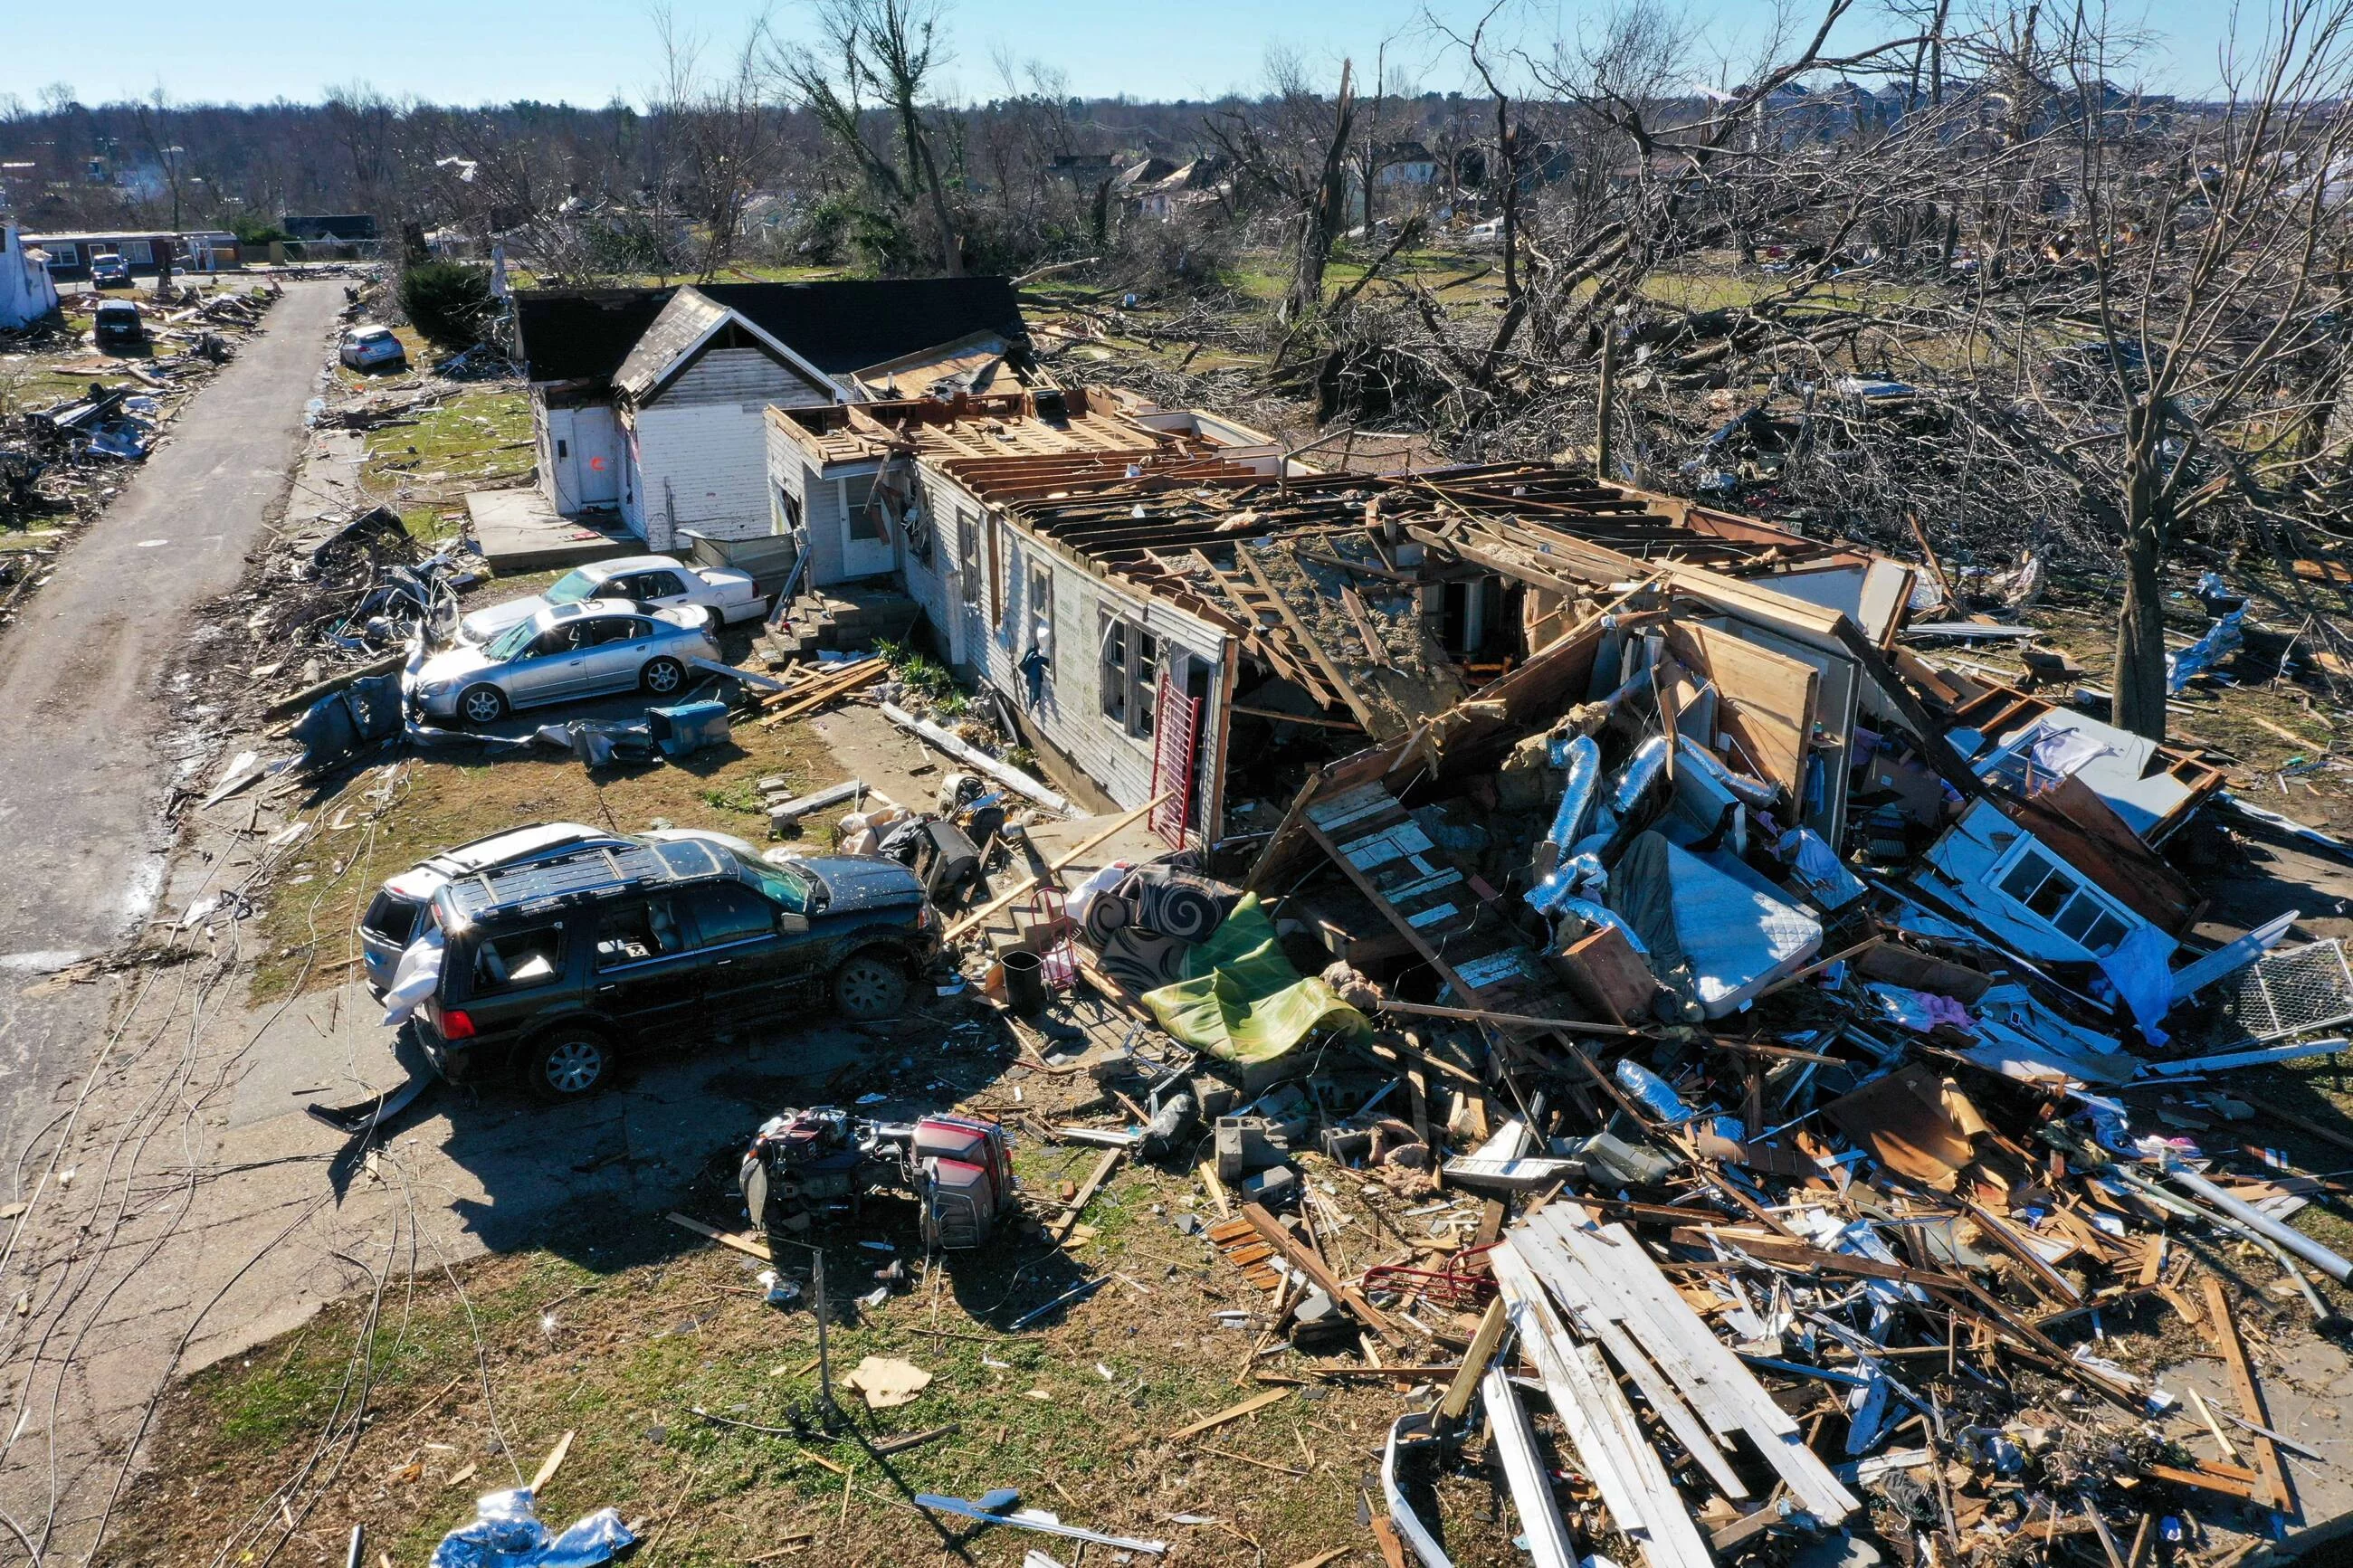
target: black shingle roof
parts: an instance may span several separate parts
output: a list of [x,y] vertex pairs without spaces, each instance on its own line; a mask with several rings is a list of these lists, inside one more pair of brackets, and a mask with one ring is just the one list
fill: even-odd
[[[739,312],[828,374],[846,373],[987,330],[1017,338],[1026,334],[1010,279],[985,278],[709,284],[698,287],[712,299]],[[648,288],[604,290],[519,290],[515,295],[519,351],[533,381],[610,378],[677,289]]]

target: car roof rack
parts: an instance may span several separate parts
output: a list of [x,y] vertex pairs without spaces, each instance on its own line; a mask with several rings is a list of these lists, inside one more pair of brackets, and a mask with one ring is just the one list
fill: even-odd
[[493,868],[452,879],[448,888],[459,912],[472,921],[490,916],[540,913],[643,888],[703,880],[729,874],[731,868],[714,846],[699,840],[681,839],[645,845],[590,846],[552,859]]

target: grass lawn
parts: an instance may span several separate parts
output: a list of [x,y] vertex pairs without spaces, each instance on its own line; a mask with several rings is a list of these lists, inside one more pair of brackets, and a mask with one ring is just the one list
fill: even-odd
[[[543,1504],[551,1525],[609,1504],[647,1538],[640,1558],[715,1564],[778,1557],[823,1565],[944,1561],[938,1532],[905,1500],[918,1490],[969,1497],[1007,1485],[1072,1524],[1175,1542],[1170,1563],[1289,1564],[1345,1546],[1351,1563],[1377,1561],[1357,1510],[1407,1381],[1302,1382],[1275,1404],[1180,1445],[1167,1439],[1179,1427],[1270,1390],[1250,1371],[1296,1377],[1303,1363],[1287,1347],[1253,1359],[1261,1324],[1222,1325],[1220,1309],[1265,1316],[1271,1301],[1173,1218],[1206,1204],[1185,1177],[1127,1165],[1085,1212],[1092,1234],[1065,1254],[1028,1231],[923,1269],[912,1204],[884,1195],[822,1232],[834,1300],[872,1290],[876,1268],[904,1258],[913,1287],[829,1333],[836,1380],[867,1355],[904,1358],[933,1375],[913,1404],[871,1413],[848,1390],[837,1395],[870,1440],[949,1427],[938,1440],[881,1458],[848,1436],[828,1444],[715,1426],[694,1413],[783,1428],[818,1402],[817,1327],[809,1310],[768,1308],[752,1277],[762,1265],[646,1215],[583,1215],[560,1248],[493,1258],[390,1292],[372,1324],[364,1300],[335,1305],[302,1329],[196,1376],[176,1393],[121,1527],[181,1561],[268,1548],[283,1526],[271,1494],[290,1480],[362,1377],[376,1417],[349,1450],[301,1522],[301,1553],[332,1550],[358,1521],[398,1568],[422,1563],[441,1533],[470,1517],[474,1494],[528,1478],[566,1431],[577,1434]],[[1435,1483],[1457,1562],[1505,1563],[1516,1525],[1476,1467]],[[1016,1164],[1031,1194],[1082,1178],[1100,1151],[1021,1141]],[[1008,1568],[1037,1544],[1066,1563],[1115,1560],[998,1528],[974,1542],[967,1561]],[[731,1162],[715,1158],[693,1207],[714,1221],[735,1215]],[[1089,1276],[1105,1280],[1097,1292],[1016,1335],[999,1329]],[[1355,1208],[1356,1179],[1310,1157],[1303,1163]],[[1356,1252],[1386,1240],[1355,1226],[1338,1235]]]
[[512,827],[561,819],[631,832],[658,825],[719,829],[759,842],[767,829],[753,782],[774,773],[817,785],[833,781],[831,756],[799,723],[765,730],[747,721],[734,726],[733,743],[671,764],[591,771],[554,750],[464,762],[421,756],[356,773],[322,801],[313,830],[291,849],[266,900],[251,985],[255,1003],[350,979],[356,923],[381,881],[432,852]]
[[517,387],[501,385],[452,390],[438,406],[422,412],[413,423],[386,426],[366,433],[367,459],[360,473],[364,489],[399,510],[413,536],[432,542],[454,536],[463,529],[465,492],[522,482],[535,464],[528,394]]

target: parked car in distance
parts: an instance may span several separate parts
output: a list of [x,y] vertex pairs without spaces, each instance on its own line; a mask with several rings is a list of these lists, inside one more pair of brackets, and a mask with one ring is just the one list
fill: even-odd
[[94,311],[93,340],[98,346],[134,347],[143,344],[148,339],[138,305],[127,300],[109,300],[100,303]]
[[402,952],[424,931],[423,921],[435,895],[454,878],[568,854],[585,847],[626,847],[653,842],[700,839],[749,855],[757,854],[751,844],[733,836],[703,829],[659,829],[630,837],[565,821],[506,830],[435,853],[384,882],[362,919],[358,932],[367,983],[379,997],[391,986]]
[[939,946],[934,919],[913,876],[892,861],[827,857],[776,864],[706,841],[686,840],[611,848],[597,847],[450,880],[434,895],[429,916],[444,935],[438,987],[416,1013],[417,1036],[438,1073],[456,1083],[517,1075],[531,1092],[551,1102],[575,1100],[607,1084],[617,1055],[637,1049],[686,1047],[723,1032],[806,1017],[812,999],[823,996],[844,1016],[870,1021],[897,1015]]
[[406,368],[406,348],[391,329],[379,325],[353,327],[344,332],[340,340],[339,358],[343,366],[363,372]]
[[90,276],[92,286],[98,289],[134,287],[130,263],[121,255],[110,253],[92,257],[90,265]]
[[560,606],[594,599],[624,600],[647,609],[667,609],[695,605],[712,610],[721,625],[756,618],[765,614],[768,600],[756,590],[751,574],[731,568],[690,566],[664,555],[638,555],[583,564],[539,593],[474,611],[461,619],[458,636],[467,643],[486,644],[547,606]]
[[513,710],[635,689],[659,700],[676,697],[685,690],[691,659],[718,660],[719,649],[700,606],[645,613],[621,600],[599,599],[543,609],[483,646],[460,643],[424,660],[410,689],[425,715],[487,725]]

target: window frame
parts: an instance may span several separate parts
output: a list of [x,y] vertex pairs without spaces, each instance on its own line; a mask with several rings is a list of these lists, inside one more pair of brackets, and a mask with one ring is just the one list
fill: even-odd
[[[532,925],[519,926],[509,931],[481,934],[471,946],[465,967],[466,1000],[470,1002],[517,994],[555,984],[567,977],[570,965],[570,921],[561,918]],[[512,968],[506,980],[492,983],[486,990],[480,970],[483,947],[496,947],[500,942],[525,936],[540,931],[553,931],[556,937],[551,958],[551,968],[547,974],[519,982],[513,979]]]
[[[2021,836],[2020,842],[1998,858],[1980,881],[2022,915],[2097,958],[2115,952],[2144,921],[2031,836]],[[2030,857],[2046,868],[2044,873],[2024,895],[2013,891],[2008,884]],[[2055,878],[2073,889],[2045,915],[2028,900],[2044,890]],[[2094,910],[2090,920],[2081,923],[2081,935],[2060,923],[2081,902]],[[2116,937],[2103,949],[2092,940],[2100,934],[2104,921],[2117,927]]]
[[1025,653],[1041,649],[1041,634],[1046,672],[1050,677],[1054,669],[1056,647],[1053,571],[1051,562],[1035,554],[1025,561]]
[[[628,972],[644,966],[670,962],[695,952],[700,945],[693,931],[678,918],[674,894],[652,894],[640,900],[617,901],[597,910],[590,934],[590,973],[596,977]],[[676,951],[656,953],[609,965],[602,963],[598,951],[600,939],[617,910],[633,909],[647,914],[649,935],[653,905],[659,900],[672,901],[670,921],[682,943]]]
[[1153,740],[1155,727],[1158,686],[1174,647],[1166,636],[1139,617],[1099,605],[1098,678],[1098,710],[1103,718],[1117,723],[1128,737],[1143,742]]
[[[694,951],[708,951],[734,947],[780,935],[777,915],[783,910],[761,893],[744,883],[728,879],[698,883],[682,889],[682,900],[695,936]],[[731,891],[761,907],[766,915],[764,925],[756,931],[716,939],[706,926],[702,906],[706,900],[725,896]]]
[[1132,675],[1128,659],[1128,621],[1106,607],[1099,611],[1098,707],[1103,717],[1119,724],[1124,730],[1128,727],[1132,696]]
[[[879,470],[870,473],[839,475],[835,479],[845,544],[868,543],[889,543],[889,529],[881,518],[872,514],[871,504],[881,476]],[[850,486],[857,481],[863,481],[865,491],[859,504],[854,510],[850,500]],[[860,531],[861,527],[871,527],[871,535]]]
[[978,610],[981,605],[981,563],[979,519],[967,509],[959,506],[956,510],[956,566],[961,603],[968,608]]

